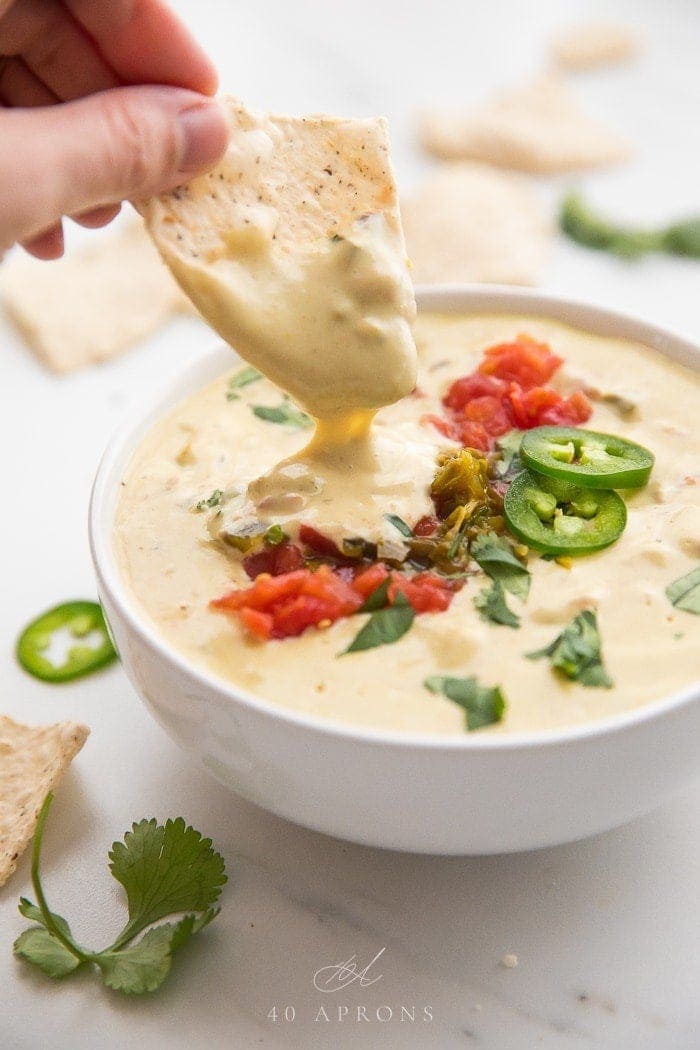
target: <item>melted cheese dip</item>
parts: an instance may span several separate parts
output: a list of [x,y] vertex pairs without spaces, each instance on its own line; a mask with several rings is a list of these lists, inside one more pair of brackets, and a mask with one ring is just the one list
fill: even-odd
[[[605,551],[575,560],[570,570],[531,554],[532,586],[526,605],[510,600],[523,619],[519,630],[482,621],[472,601],[486,581],[482,574],[469,579],[447,612],[417,616],[409,632],[395,644],[338,658],[367,618],[359,615],[295,638],[261,643],[250,639],[235,617],[209,610],[208,602],[236,586],[249,585],[237,555],[212,542],[206,513],[192,513],[192,506],[218,488],[234,496],[308,442],[308,431],[295,431],[256,418],[250,406],[280,404],[280,391],[265,379],[239,390],[239,400],[226,400],[227,375],[192,396],[151,429],[127,468],[117,512],[114,542],[120,571],[141,614],[150,620],[165,641],[190,662],[281,706],[318,716],[382,729],[463,734],[465,717],[461,708],[423,687],[427,675],[476,676],[483,685],[501,685],[509,707],[502,723],[481,732],[540,730],[585,723],[641,706],[691,684],[700,674],[700,617],[674,609],[663,591],[668,584],[697,566],[700,555],[700,443],[696,434],[700,408],[700,376],[636,344],[591,335],[543,318],[421,315],[414,329],[421,359],[417,392],[378,412],[374,426],[373,460],[355,474],[351,451],[326,499],[313,501],[309,523],[324,531],[344,530],[348,536],[368,535],[386,513],[396,513],[413,523],[431,507],[427,492],[437,451],[447,443],[421,416],[440,411],[440,399],[452,380],[473,370],[486,347],[526,331],[565,359],[552,384],[563,392],[585,385],[612,397],[597,402],[587,427],[617,434],[647,446],[657,457],[647,488],[627,495],[628,525],[619,542]],[[581,609],[596,607],[605,665],[615,684],[611,690],[584,687],[555,677],[547,660],[529,661],[522,654],[545,647]],[[365,480],[373,474],[376,484],[368,491]]]

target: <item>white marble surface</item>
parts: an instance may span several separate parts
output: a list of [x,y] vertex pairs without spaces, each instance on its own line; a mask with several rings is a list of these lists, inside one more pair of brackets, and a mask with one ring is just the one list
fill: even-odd
[[[157,997],[133,1002],[108,993],[89,975],[53,984],[12,959],[11,942],[23,925],[14,904],[29,888],[27,860],[0,894],[0,1046],[22,1050],[115,1050],[138,1043],[144,1050],[240,1047],[436,1048],[652,1050],[692,1050],[700,1045],[698,922],[700,784],[636,824],[587,842],[530,854],[498,858],[444,859],[393,854],[349,845],[289,825],[229,795],[190,763],[149,719],[118,667],[80,684],[53,690],[20,674],[11,654],[17,629],[48,603],[94,593],[84,525],[88,490],[100,450],[129,404],[210,344],[209,333],[195,322],[182,321],[144,347],[112,365],[60,381],[45,374],[8,330],[3,329],[0,416],[4,512],[1,518],[0,709],[25,720],[83,719],[93,733],[54,805],[45,854],[47,893],[85,939],[99,943],[119,922],[120,900],[105,865],[107,847],[135,818],[181,814],[214,838],[227,859],[231,876],[219,921],[175,965],[171,978]],[[628,132],[638,145],[637,161],[615,173],[582,180],[600,202],[632,216],[672,214],[699,207],[700,153],[698,146],[700,10],[694,0],[536,3],[381,0],[232,3],[225,0],[179,0],[179,6],[221,63],[224,86],[259,105],[299,111],[325,109],[361,114],[384,111],[391,119],[400,180],[405,187],[426,167],[411,143],[411,114],[425,102],[477,97],[485,88],[539,68],[544,38],[553,26],[596,11],[647,25],[651,52],[637,68],[576,79],[576,86],[591,107]],[[560,243],[546,277],[549,287],[627,308],[700,337],[698,265],[654,260],[631,267]],[[385,947],[372,972],[383,977],[370,987],[323,995],[311,983],[316,969],[356,955],[363,966]],[[294,1021],[268,1019],[271,1007],[296,1009]],[[504,952],[518,955],[516,969],[498,964]],[[392,1020],[377,1020],[376,1008],[393,1007]],[[401,1006],[415,1008],[415,1022],[401,1019]],[[542,191],[552,201],[562,186],[554,182]],[[364,1005],[369,1021],[357,1020],[356,1007]],[[313,1021],[322,1005],[330,1019]]]

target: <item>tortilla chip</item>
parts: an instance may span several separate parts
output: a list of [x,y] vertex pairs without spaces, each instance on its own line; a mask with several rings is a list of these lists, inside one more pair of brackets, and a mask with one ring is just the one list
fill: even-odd
[[641,40],[637,31],[632,27],[621,24],[598,22],[590,22],[570,27],[559,32],[550,42],[550,56],[554,64],[564,70],[581,71],[623,63],[635,57],[641,49]]
[[605,166],[625,160],[630,155],[630,148],[624,140],[586,115],[563,84],[554,78],[543,78],[530,84],[501,92],[470,115],[437,111],[423,115],[420,130],[421,141],[427,151],[443,159],[475,159],[501,167],[539,174],[554,174]]
[[53,371],[64,373],[115,357],[148,336],[175,313],[192,309],[159,258],[141,222],[135,221],[117,234],[95,240],[70,252],[62,259],[48,263],[17,253],[0,270],[0,291],[7,314],[20,330],[28,344]]
[[139,204],[139,208],[162,255],[189,292],[180,264],[213,263],[224,257],[235,255],[238,239],[244,248],[249,226],[259,227],[261,220],[274,223],[274,244],[278,252],[291,252],[333,234],[344,234],[359,217],[380,211],[400,229],[398,206],[390,163],[386,121],[380,118],[357,120],[318,115],[300,118],[274,115],[248,109],[234,98],[221,98],[230,122],[230,145],[223,159],[212,171],[175,190]]
[[5,716],[0,716],[0,887],[4,884],[15,869],[18,860],[34,834],[39,811],[47,793],[56,789],[72,760],[81,749],[89,733],[88,726],[72,722],[40,726],[29,726],[18,723]]
[[[214,169],[184,186],[139,205],[158,248],[180,284],[210,325],[251,364],[262,371],[313,415],[342,413],[351,388],[355,407],[374,407],[402,398],[415,384],[416,358],[410,328],[415,306],[390,159],[386,122],[382,119],[353,120],[320,115],[298,118],[252,111],[230,98],[221,100],[230,121],[230,141],[225,156]],[[338,383],[338,354],[326,353],[331,318],[340,326],[348,295],[356,297],[364,327],[357,326],[354,350],[342,360],[343,381]],[[290,368],[297,346],[304,364]],[[381,367],[375,366],[377,347],[382,346]],[[367,282],[365,272],[377,268],[375,279]],[[300,328],[305,332],[303,346],[298,346]],[[373,317],[375,306],[383,321]],[[335,247],[333,240],[350,242]]]
[[418,190],[402,204],[402,214],[413,277],[416,283],[463,282],[485,282],[525,285],[537,284],[548,255],[552,231],[551,224],[545,217],[538,197],[527,179],[483,165],[466,163],[446,165],[425,180]]

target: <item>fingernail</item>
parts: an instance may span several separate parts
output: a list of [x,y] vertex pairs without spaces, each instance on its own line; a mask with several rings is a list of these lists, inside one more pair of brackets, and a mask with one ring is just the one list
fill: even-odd
[[228,139],[228,129],[225,115],[222,108],[214,101],[199,103],[180,112],[178,116],[183,141],[182,152],[179,168],[182,173],[192,173],[209,168],[223,155]]

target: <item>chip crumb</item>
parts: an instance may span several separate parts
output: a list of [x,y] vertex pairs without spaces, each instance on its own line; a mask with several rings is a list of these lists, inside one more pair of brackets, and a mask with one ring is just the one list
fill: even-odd
[[513,953],[505,953],[501,958],[500,962],[503,967],[508,969],[512,969],[518,966],[518,956]]

